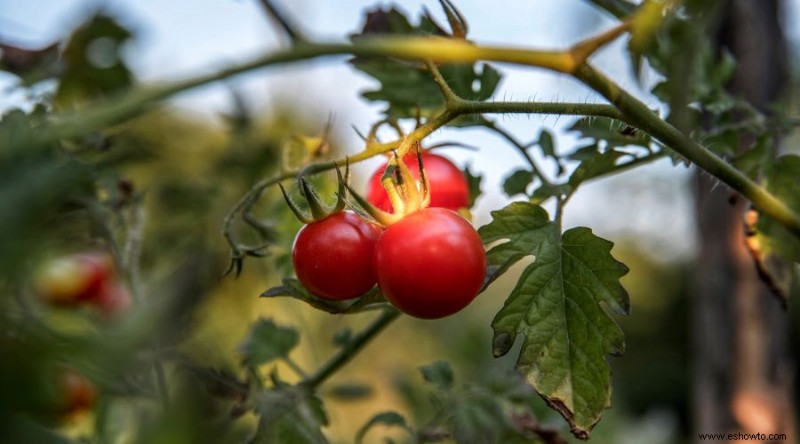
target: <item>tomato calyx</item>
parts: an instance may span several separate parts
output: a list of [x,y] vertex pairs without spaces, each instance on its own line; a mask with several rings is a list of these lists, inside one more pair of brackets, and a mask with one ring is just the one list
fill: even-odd
[[346,189],[349,188],[347,184],[349,181],[349,162],[345,167],[344,177],[337,165],[336,170],[338,185],[336,202],[332,208],[328,208],[323,204],[319,195],[302,174],[298,178],[298,186],[308,205],[311,214],[309,215],[302,210],[290,197],[282,184],[278,183],[279,187],[288,206],[295,216],[304,224],[309,224],[326,218],[332,215],[343,211],[346,206]]
[[428,180],[425,171],[418,142],[415,147],[420,177],[417,181],[400,153],[394,150],[381,178],[381,182],[387,193],[389,200],[394,211],[393,213],[381,210],[371,203],[348,185],[345,186],[356,201],[372,218],[385,227],[392,225],[408,215],[427,207],[430,203],[430,192]]

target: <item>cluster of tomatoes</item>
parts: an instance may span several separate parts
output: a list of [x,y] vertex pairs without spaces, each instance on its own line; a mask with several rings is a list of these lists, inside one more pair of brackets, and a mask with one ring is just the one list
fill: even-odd
[[99,252],[87,252],[59,258],[48,262],[37,275],[35,283],[35,289],[46,303],[55,306],[76,308],[82,306],[89,306],[94,308],[105,318],[112,318],[128,309],[132,303],[130,293],[118,278],[111,258],[107,254]]
[[[57,307],[74,309],[86,306],[91,308],[107,320],[113,319],[130,308],[132,301],[129,291],[118,278],[112,258],[106,253],[93,251],[60,257],[46,262],[36,275],[33,284],[33,289],[46,304]],[[63,368],[55,372],[54,404],[48,408],[48,413],[54,416],[58,421],[68,419],[92,409],[97,395],[94,385],[75,369]]]
[[[485,277],[486,257],[481,239],[470,223],[454,210],[469,206],[469,188],[464,174],[447,158],[428,152],[422,152],[418,161],[416,153],[403,158],[418,190],[421,183],[429,197],[430,204],[401,215],[385,227],[381,227],[353,212],[341,211],[305,225],[298,233],[294,242],[292,258],[297,277],[304,286],[318,297],[331,300],[346,300],[360,296],[377,284],[390,303],[406,314],[422,319],[434,319],[452,315],[465,307],[478,295]],[[394,211],[392,202],[382,181],[387,164],[371,177],[366,200],[381,211]]]

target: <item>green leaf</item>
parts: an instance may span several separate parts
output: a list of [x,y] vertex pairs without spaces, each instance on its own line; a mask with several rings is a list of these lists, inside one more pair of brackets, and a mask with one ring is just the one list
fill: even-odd
[[[389,118],[412,118],[421,113],[424,117],[444,108],[445,104],[443,96],[424,64],[388,58],[374,58],[356,57],[350,61],[356,68],[376,79],[380,84],[379,89],[368,91],[362,94],[368,100],[386,102],[388,107],[383,111]],[[462,98],[473,100],[485,100],[491,97],[498,85],[502,75],[488,64],[461,64],[443,64],[438,67],[451,89]],[[369,35],[435,35],[446,37],[446,32],[428,17],[423,16],[418,25],[413,26],[397,8],[386,9],[377,9],[368,11],[366,21],[361,33],[351,36],[354,40]],[[480,122],[475,119],[458,119],[453,125],[462,126],[476,125]]]
[[764,169],[772,164],[772,149],[769,148],[772,141],[772,136],[767,134],[762,136],[757,139],[753,146],[734,158],[733,163],[736,168],[753,179],[757,179],[761,176]]
[[616,163],[619,158],[625,156],[629,156],[629,154],[614,150],[609,150],[582,162],[571,175],[569,179],[569,184],[573,189],[578,187],[579,184],[585,181],[610,172],[616,168]]
[[[800,239],[785,229],[781,224],[764,214],[760,214],[754,228],[747,238],[747,246],[757,265],[760,275],[773,292],[785,302],[796,277],[795,264],[800,263]],[[800,212],[800,156],[786,155],[777,159],[773,166],[768,169],[766,176],[766,188],[796,212]]]
[[356,313],[373,309],[385,305],[386,299],[377,287],[375,287],[354,301],[331,301],[317,297],[308,291],[297,279],[291,278],[283,278],[282,285],[271,288],[262,293],[260,297],[270,298],[277,297],[290,297],[304,302],[319,310],[333,314]]
[[540,133],[538,144],[542,150],[543,154],[547,156],[555,158],[556,157],[555,148],[554,138],[550,132],[543,128]]
[[572,186],[568,183],[564,184],[550,185],[544,185],[540,186],[534,190],[529,199],[529,202],[537,205],[554,196],[558,196],[570,194],[573,190]]
[[299,333],[293,328],[279,326],[269,319],[261,319],[253,325],[247,338],[240,347],[240,351],[245,355],[245,362],[251,365],[257,366],[279,358],[286,358],[291,350],[299,343]]
[[385,411],[377,414],[368,421],[365,425],[361,427],[357,433],[355,440],[356,443],[361,443],[370,429],[377,425],[391,426],[400,427],[410,431],[410,428],[405,419],[401,414],[393,411]]
[[530,170],[523,169],[519,169],[510,174],[504,181],[503,186],[504,192],[510,197],[519,194],[527,194],[527,188],[532,182],[535,176]]
[[310,293],[297,279],[289,278],[284,278],[281,285],[269,289],[262,293],[260,297],[270,298],[277,297],[289,297],[300,300],[319,310],[326,311],[332,313],[339,313],[345,309],[345,304],[326,300],[319,298]]
[[575,437],[587,438],[591,430],[611,403],[611,372],[605,360],[605,354],[621,354],[625,350],[623,333],[607,310],[622,315],[629,313],[628,295],[618,281],[629,269],[610,255],[612,243],[596,236],[587,228],[581,227],[568,230],[561,235],[557,224],[550,222],[548,215],[541,207],[525,202],[517,202],[492,213],[493,221],[478,230],[484,243],[491,246],[487,254],[489,264],[499,270],[498,275],[524,258],[533,257],[533,262],[525,267],[516,285],[492,323],[494,331],[493,352],[496,357],[508,353],[518,335],[523,335],[522,346],[516,367],[540,395],[567,420]]
[[570,154],[568,156],[569,159],[579,161],[584,161],[594,157],[599,154],[599,148],[596,142],[588,145],[577,148]]
[[271,390],[265,390],[258,393],[255,400],[255,407],[259,415],[259,421],[257,433],[252,442],[259,444],[284,443],[311,443],[315,444],[328,442],[321,431],[321,427],[328,424],[328,419],[321,400],[307,391],[297,387],[287,386]]
[[445,361],[437,361],[419,368],[424,380],[434,385],[441,390],[446,390],[452,387],[454,376],[453,371],[449,363]]
[[112,18],[104,15],[96,15],[79,28],[70,38],[63,53],[65,68],[56,95],[57,102],[61,104],[71,104],[80,103],[95,97],[101,97],[120,90],[131,85],[133,77],[121,57],[121,47],[133,35]]
[[469,208],[473,207],[476,200],[481,194],[481,190],[480,186],[483,178],[481,175],[472,173],[468,165],[464,171],[465,176],[467,180],[468,187],[469,193]]

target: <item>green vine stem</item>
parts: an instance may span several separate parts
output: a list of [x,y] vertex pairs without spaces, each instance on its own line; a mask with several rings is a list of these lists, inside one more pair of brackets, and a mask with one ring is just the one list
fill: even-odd
[[800,217],[783,202],[741,172],[659,117],[643,103],[624,90],[589,64],[583,64],[575,73],[576,78],[582,81],[606,98],[625,115],[626,120],[638,128],[652,135],[663,143],[688,159],[700,168],[714,176],[749,199],[754,205],[779,222],[797,236],[800,236]]
[[354,357],[361,348],[366,345],[369,341],[383,330],[400,315],[400,312],[392,308],[388,308],[383,311],[379,317],[363,330],[350,339],[330,360],[325,363],[312,375],[302,381],[300,385],[310,390],[315,389]]
[[[41,144],[80,135],[90,131],[106,128],[138,115],[159,101],[183,91],[262,67],[319,57],[345,54],[368,57],[392,57],[436,63],[472,63],[481,60],[536,66],[575,76],[605,97],[618,109],[626,122],[652,135],[740,193],[795,234],[800,236],[800,216],[764,188],[749,179],[743,174],[661,119],[645,105],[586,63],[586,58],[595,50],[622,33],[627,27],[620,26],[610,31],[580,43],[567,51],[541,51],[517,48],[479,46],[466,41],[434,37],[377,37],[361,38],[350,44],[321,44],[299,43],[291,47],[221,71],[192,78],[166,85],[138,89],[81,111],[55,116],[50,124],[30,137],[14,139],[9,143],[15,148]],[[417,129],[416,137],[429,133],[466,111],[467,105],[457,102],[434,120]],[[379,146],[353,156],[350,161],[355,162],[375,155],[384,148]],[[491,108],[491,103],[468,104],[470,112],[482,112]],[[331,162],[308,167],[310,173],[334,168]],[[551,111],[573,111],[573,106],[562,109],[553,103]],[[611,111],[603,107],[604,114]]]

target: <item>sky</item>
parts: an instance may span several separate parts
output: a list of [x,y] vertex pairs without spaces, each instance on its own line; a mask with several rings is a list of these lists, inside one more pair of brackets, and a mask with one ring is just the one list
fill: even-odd
[[[59,38],[83,21],[90,10],[104,9],[135,31],[136,39],[124,49],[124,56],[142,83],[168,81],[208,72],[255,57],[286,43],[255,0],[0,0],[0,39],[29,47],[43,46]],[[607,238],[640,235],[645,247],[667,258],[687,258],[693,253],[692,203],[687,188],[688,171],[665,160],[643,169],[584,186],[571,202],[565,214],[566,226],[588,225]],[[244,93],[254,108],[268,113],[273,104],[292,101],[323,124],[329,114],[335,114],[337,135],[346,142],[348,152],[359,151],[359,141],[350,125],[366,130],[379,116],[379,106],[371,105],[359,97],[360,93],[374,86],[374,81],[350,68],[341,57],[257,71],[227,82],[196,89],[174,98],[175,105],[213,119],[231,107],[230,86]],[[611,26],[614,22],[584,1],[504,0],[458,0],[454,1],[470,24],[470,39],[482,43],[560,49]],[[445,153],[461,165],[469,164],[486,175],[483,186],[484,196],[474,209],[477,225],[489,221],[489,211],[506,203],[500,187],[503,176],[522,164],[519,155],[494,135],[475,130],[445,130],[435,133],[432,140],[455,140],[481,147],[479,152],[453,150]],[[363,25],[363,9],[390,3],[352,0],[275,0],[277,4],[311,37],[327,41],[340,41]],[[495,98],[499,100],[530,100],[598,102],[602,99],[572,79],[540,70],[500,65],[504,77]],[[647,95],[632,78],[623,52],[624,40],[610,46],[592,59],[604,72],[656,108],[657,102]],[[533,140],[543,127],[558,132],[573,119],[536,116],[501,116],[498,120],[521,140]],[[425,6],[445,24],[437,1],[408,0],[395,3],[416,18]],[[21,94],[8,91],[15,79],[0,74],[0,110],[23,101]],[[786,15],[790,39],[800,43],[800,0],[792,0]],[[577,142],[572,137],[559,134],[556,145],[566,152]],[[355,168],[364,178],[378,163],[377,159]],[[658,80],[653,76],[645,77],[648,84]]]

